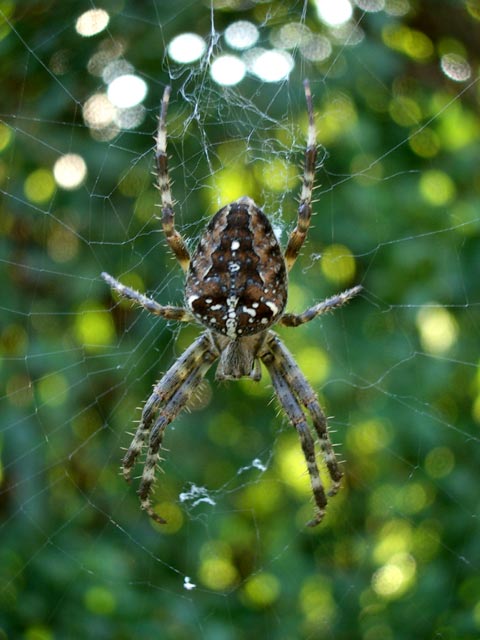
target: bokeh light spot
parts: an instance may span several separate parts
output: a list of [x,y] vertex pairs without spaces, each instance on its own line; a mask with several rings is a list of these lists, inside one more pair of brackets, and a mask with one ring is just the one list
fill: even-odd
[[79,239],[72,230],[58,225],[52,231],[48,236],[47,245],[48,254],[56,263],[65,263],[77,256],[79,249]]
[[412,134],[409,139],[409,144],[413,152],[420,157],[425,158],[431,158],[437,155],[440,150],[440,140],[438,134],[433,130],[429,128],[424,128]]
[[202,560],[199,569],[199,578],[205,587],[218,591],[222,591],[231,587],[238,581],[238,574],[236,569],[232,562],[231,555],[231,550],[228,545],[219,541],[212,540],[203,546],[201,553]]
[[54,165],[53,172],[54,177],[58,185],[64,189],[71,190],[78,188],[84,181],[87,173],[87,169],[85,161],[79,154],[69,153],[58,158]]
[[246,65],[238,56],[232,55],[223,55],[216,58],[212,63],[210,69],[210,74],[214,81],[223,86],[232,86],[239,83],[244,77],[246,73]]
[[302,498],[311,495],[311,490],[308,476],[305,459],[297,439],[290,437],[285,437],[280,440],[278,446],[278,451],[276,454],[276,463],[279,467],[282,480],[296,494]]
[[428,453],[425,459],[425,467],[426,471],[431,478],[438,479],[448,476],[454,468],[455,464],[455,458],[453,453],[449,448],[441,446],[442,447],[436,447]]
[[385,8],[385,0],[355,0],[355,4],[362,10],[366,12],[370,12],[373,13],[381,11]]
[[167,48],[168,54],[174,61],[183,64],[191,63],[201,58],[206,49],[206,42],[202,37],[194,33],[184,33],[177,36],[169,43]]
[[332,46],[329,40],[324,36],[316,34],[313,34],[300,43],[299,48],[301,53],[305,59],[316,62],[325,60],[332,54]]
[[322,384],[328,376],[330,366],[327,354],[321,348],[311,345],[310,344],[307,348],[296,350],[296,359],[302,371],[306,376],[310,383],[316,385]]
[[464,57],[458,54],[452,53],[441,56],[440,65],[443,73],[449,78],[457,82],[464,82],[471,77],[471,67]]
[[272,33],[271,41],[274,46],[278,48],[289,49],[296,48],[308,40],[308,38],[312,36],[312,32],[304,23],[298,22],[289,22]]
[[68,383],[65,377],[57,372],[52,374],[48,374],[42,377],[38,382],[38,391],[41,402],[42,402],[49,406],[54,407],[58,406],[64,403],[67,397],[68,391]]
[[277,600],[280,592],[280,582],[272,573],[262,572],[248,578],[243,588],[244,599],[251,605],[256,608],[263,608],[271,605]]
[[400,597],[413,586],[416,574],[416,563],[414,559],[410,554],[399,553],[392,556],[390,561],[375,572],[372,579],[372,586],[374,591],[381,597],[387,600],[392,600]]
[[322,255],[321,266],[322,271],[327,279],[337,284],[343,284],[351,281],[355,273],[355,260],[351,252],[345,245],[338,244],[327,246]]
[[479,0],[466,0],[466,7],[469,14],[475,19],[480,21],[480,4]]
[[146,96],[148,89],[146,82],[141,78],[133,74],[126,74],[117,77],[108,85],[107,96],[111,103],[115,106],[123,109],[132,107],[143,101]]
[[413,482],[406,486],[400,496],[400,506],[403,512],[407,514],[414,514],[419,512],[425,508],[430,501],[429,496],[425,487],[421,482]]
[[326,637],[331,636],[331,633],[318,635],[319,630],[328,628],[332,622],[336,614],[337,608],[331,589],[331,582],[321,577],[314,576],[307,578],[302,587],[299,597],[299,601],[302,612],[309,624],[312,632],[311,637]]
[[252,72],[265,82],[277,82],[286,79],[294,67],[294,62],[292,57],[288,52],[281,50],[267,50],[254,57],[251,63],[251,68]]
[[177,504],[170,502],[163,502],[158,504],[153,504],[153,511],[166,520],[166,524],[158,524],[154,521],[150,520],[151,526],[164,534],[175,534],[180,530],[184,522],[184,517],[182,511]]
[[456,191],[455,184],[448,174],[442,171],[433,169],[423,173],[420,179],[419,186],[422,197],[432,206],[443,206],[449,203],[454,199]]
[[376,453],[384,448],[388,444],[391,439],[391,432],[384,423],[377,419],[373,419],[356,423],[351,425],[347,433],[347,444],[350,449],[363,455],[370,455]]
[[115,597],[111,591],[102,586],[93,586],[87,590],[84,596],[85,607],[92,613],[98,615],[109,615],[115,611],[117,603]]
[[109,15],[104,9],[92,9],[85,12],[77,19],[75,27],[78,34],[85,37],[90,37],[99,33],[107,27],[109,22]]
[[425,61],[433,55],[434,51],[434,47],[432,42],[428,36],[419,31],[413,30],[403,25],[395,24],[389,24],[382,29],[382,37],[385,44],[391,48],[397,50],[414,59],[420,61]]
[[414,30],[409,30],[408,34],[404,42],[404,50],[407,55],[414,59],[421,61],[430,58],[434,52],[434,47],[430,38],[422,32]]
[[272,158],[272,159],[261,164],[261,172],[259,177],[261,181],[269,190],[283,193],[293,188],[297,185],[298,173],[296,168],[285,160],[281,158]]
[[36,204],[41,204],[47,202],[53,195],[55,191],[55,181],[52,172],[47,169],[42,168],[34,171],[27,176],[24,185],[24,192],[28,200]]
[[91,96],[85,103],[83,107],[83,117],[85,122],[90,128],[98,130],[106,128],[114,121],[117,111],[105,93],[98,93]]
[[270,482],[264,480],[261,482],[245,486],[235,504],[241,509],[255,514],[255,518],[259,519],[278,511],[282,502],[283,495],[280,487],[277,482]]
[[389,113],[394,121],[401,126],[410,127],[418,124],[422,116],[422,115],[419,105],[413,99],[406,96],[396,96],[391,102],[389,106]]
[[411,6],[409,0],[387,0],[385,7],[385,12],[389,15],[398,17],[406,15],[411,10]]
[[6,125],[0,122],[0,152],[6,149],[10,143],[12,139],[12,130]]
[[358,117],[356,107],[351,98],[346,93],[341,93],[333,92],[323,106],[321,112],[321,118],[318,125],[318,138],[321,143],[326,145],[330,145],[338,138],[343,136],[350,130],[356,127],[358,121]]
[[[29,343],[28,334],[23,326],[16,323],[7,324],[3,329],[0,335],[0,353],[4,356],[20,356],[26,354]],[[0,364],[2,361],[0,358]]]
[[40,624],[35,624],[28,627],[25,632],[24,637],[25,640],[54,640],[55,636],[52,630],[45,626]]
[[[383,564],[388,563],[393,554],[400,553],[407,553],[411,550],[413,530],[411,525],[407,520],[401,519],[393,519],[386,522],[384,526],[379,531],[377,535],[378,539],[373,550],[373,557],[376,562]],[[393,502],[398,502],[395,498]],[[391,506],[392,501],[389,500]],[[383,489],[380,486],[379,490]]]
[[210,187],[206,192],[209,199],[209,203],[218,209],[218,205],[225,205],[246,194],[251,193],[254,185],[251,173],[246,170],[244,166],[232,166],[221,170],[213,175],[209,182],[213,187],[213,191]]
[[416,322],[423,348],[428,352],[435,354],[440,354],[449,350],[456,341],[458,334],[458,325],[453,315],[446,308],[431,306],[424,306],[417,312]]
[[315,5],[319,19],[324,23],[330,26],[337,26],[346,23],[351,18],[353,11],[351,3],[347,0],[315,0]]
[[32,403],[33,397],[32,383],[28,377],[24,375],[12,375],[7,381],[5,387],[9,403],[13,406],[20,408],[24,408],[28,406]]
[[111,344],[115,336],[115,331],[113,321],[110,313],[106,310],[102,310],[95,306],[91,302],[87,302],[80,306],[78,313],[75,317],[75,323],[74,328],[77,341],[86,348],[94,351],[101,347]]
[[240,50],[248,49],[256,43],[259,37],[259,32],[256,26],[252,22],[242,20],[233,23],[227,27],[224,35],[226,43],[232,48]]

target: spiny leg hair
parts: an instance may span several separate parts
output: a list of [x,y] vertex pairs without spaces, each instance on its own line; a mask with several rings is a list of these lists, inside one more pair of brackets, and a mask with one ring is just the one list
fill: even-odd
[[274,358],[273,365],[288,387],[308,411],[312,419],[312,423],[316,432],[328,472],[332,482],[328,495],[333,496],[338,492],[343,474],[337,461],[329,435],[326,415],[322,410],[315,392],[305,377],[291,354],[280,339],[275,334],[270,333],[268,338],[267,345]]
[[188,270],[190,259],[189,251],[183,238],[175,227],[175,217],[168,168],[166,120],[169,100],[171,92],[171,87],[166,85],[163,95],[161,106],[161,110],[156,138],[155,161],[157,180],[157,187],[161,193],[162,213],[162,227],[168,243],[171,249],[181,266],[184,272]]
[[313,495],[317,509],[313,518],[306,525],[313,528],[322,521],[327,503],[327,495],[321,480],[316,460],[314,441],[310,432],[306,417],[300,405],[302,403],[311,416],[314,429],[318,437],[323,456],[332,482],[328,495],[333,497],[338,491],[343,474],[337,462],[328,433],[327,420],[321,408],[315,393],[286,347],[273,332],[269,332],[264,350],[260,355],[269,372],[278,399],[289,419],[297,431],[305,458],[312,488]]
[[189,399],[208,370],[218,356],[218,352],[212,343],[208,333],[204,333],[189,347],[154,387],[153,391],[143,409],[140,423],[129,448],[123,459],[122,467],[124,478],[130,482],[131,471],[144,446],[146,440],[149,433],[149,442],[146,460],[142,475],[142,479],[138,492],[142,508],[147,511],[148,515],[161,524],[166,521],[152,511],[149,497],[154,480],[156,465],[165,427],[173,421],[179,413],[188,403]]
[[306,461],[313,494],[316,506],[316,512],[313,518],[306,525],[312,527],[320,523],[324,516],[327,503],[327,497],[320,476],[316,461],[314,441],[309,429],[305,415],[299,403],[292,390],[280,372],[272,352],[268,352],[262,355],[262,359],[269,371],[274,389],[280,403],[289,419],[295,428],[299,436],[302,449]]
[[311,206],[316,165],[317,151],[316,132],[311,91],[308,80],[304,80],[304,86],[309,123],[308,128],[307,146],[305,152],[304,170],[303,181],[298,210],[297,224],[290,236],[288,242],[284,255],[287,268],[289,271],[295,262],[304,242],[309,228],[312,212],[312,204]]
[[191,313],[184,308],[167,305],[161,305],[152,299],[129,287],[123,284],[106,272],[102,272],[101,276],[117,294],[126,299],[131,300],[151,313],[155,315],[160,316],[168,320],[172,320],[186,322],[192,322],[194,318]]
[[358,285],[343,292],[330,297],[315,305],[309,308],[301,314],[286,313],[280,318],[279,323],[285,326],[295,327],[310,321],[318,316],[329,312],[344,305],[361,292],[362,286]]

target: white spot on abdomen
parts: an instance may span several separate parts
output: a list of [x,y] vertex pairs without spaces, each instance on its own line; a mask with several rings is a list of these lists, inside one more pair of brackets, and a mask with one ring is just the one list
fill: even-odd
[[237,326],[236,309],[239,299],[237,296],[233,295],[226,299],[226,301],[228,312],[228,317],[225,323],[227,336],[233,339],[237,338]]
[[278,307],[274,303],[270,301],[266,301],[265,303],[272,311],[273,315],[277,315],[278,313]]
[[193,308],[192,306],[193,302],[199,299],[199,296],[197,295],[191,295],[187,300],[187,305],[189,308],[193,310]]
[[242,310],[244,311],[242,312],[249,314],[252,318],[256,316],[256,312],[255,309],[252,309],[245,306],[243,306]]

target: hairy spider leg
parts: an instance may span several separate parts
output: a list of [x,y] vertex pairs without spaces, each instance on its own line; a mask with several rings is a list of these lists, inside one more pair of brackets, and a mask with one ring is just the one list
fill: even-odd
[[312,527],[320,523],[324,516],[327,503],[327,497],[320,476],[316,461],[314,440],[310,432],[306,417],[294,393],[282,375],[279,369],[274,355],[270,350],[262,354],[262,360],[268,369],[271,377],[272,383],[278,399],[286,414],[299,436],[303,453],[306,460],[309,475],[313,494],[317,510],[312,520],[306,524]]
[[363,290],[361,284],[354,287],[343,292],[330,297],[315,305],[309,308],[300,314],[286,313],[280,318],[279,323],[285,326],[295,327],[310,321],[318,316],[334,310],[344,305]]
[[137,494],[139,495],[141,507],[152,519],[161,524],[165,524],[166,520],[154,512],[151,504],[150,495],[155,479],[155,471],[157,463],[165,429],[178,415],[183,408],[187,405],[190,398],[217,357],[210,349],[202,352],[202,361],[192,370],[184,381],[171,396],[163,408],[157,407],[160,412],[156,418],[150,433],[147,453],[142,475],[142,479]]
[[311,205],[316,166],[317,151],[316,132],[311,91],[308,80],[304,80],[304,87],[309,121],[308,125],[307,146],[305,152],[304,170],[303,181],[298,210],[297,224],[290,236],[284,254],[287,270],[291,269],[297,258],[304,242],[310,225],[312,210],[312,205]]
[[130,472],[142,448],[155,416],[162,404],[168,403],[171,398],[184,383],[190,374],[201,366],[207,353],[212,352],[212,341],[206,332],[199,336],[154,386],[153,390],[143,409],[140,423],[132,442],[123,460],[123,474],[126,480],[130,481]]
[[333,484],[327,494],[333,496],[338,492],[343,473],[337,461],[328,431],[327,419],[320,405],[316,394],[296,363],[292,355],[278,337],[272,333],[268,341],[268,346],[274,357],[274,365],[280,375],[287,385],[307,410],[311,417],[314,428],[318,437],[323,457]]
[[161,110],[156,138],[155,159],[156,172],[157,176],[157,187],[161,193],[162,219],[162,227],[168,243],[171,249],[181,266],[184,272],[188,270],[190,259],[189,251],[183,238],[175,227],[175,217],[168,168],[167,145],[167,135],[166,120],[169,100],[171,92],[171,87],[166,85],[163,95],[161,106]]
[[183,386],[190,375],[200,370],[205,362],[213,362],[216,358],[218,353],[206,331],[199,336],[154,386],[153,390],[143,409],[141,420],[130,446],[123,459],[122,466],[124,478],[130,482],[131,470],[143,448],[145,441],[158,412],[162,405],[168,404],[177,391]]
[[160,316],[168,320],[180,321],[185,322],[190,322],[195,320],[192,314],[186,308],[167,305],[161,305],[152,299],[129,287],[123,284],[106,272],[102,272],[101,276],[110,286],[120,296],[136,303],[154,315]]

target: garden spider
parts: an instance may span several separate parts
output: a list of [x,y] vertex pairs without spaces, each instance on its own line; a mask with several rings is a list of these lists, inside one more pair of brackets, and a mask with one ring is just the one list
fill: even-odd
[[[184,307],[164,306],[121,283],[107,273],[102,273],[103,278],[119,296],[133,301],[151,313],[169,320],[200,323],[206,328],[156,384],[143,409],[139,426],[123,459],[123,475],[128,482],[134,465],[145,444],[147,451],[138,493],[142,507],[158,524],[167,522],[153,510],[150,498],[165,429],[187,404],[211,365],[219,358],[216,380],[236,379],[246,376],[258,381],[261,377],[260,360],[267,367],[280,404],[298,434],[306,461],[316,508],[309,526],[315,526],[323,519],[328,497],[337,494],[342,476],[329,436],[326,417],[311,386],[280,339],[270,328],[276,324],[293,327],[306,323],[320,315],[343,305],[360,292],[361,286],[354,287],[318,303],[300,314],[284,313],[287,297],[287,273],[293,265],[306,238],[312,212],[311,204],[317,152],[316,135],[310,86],[305,79],[304,86],[309,122],[303,181],[296,225],[283,253],[267,217],[249,197],[243,197],[219,210],[210,221],[191,257],[184,239],[175,228],[173,204],[167,164],[167,142],[166,119],[171,88],[167,86],[164,91],[157,135],[155,157],[158,188],[161,194],[162,225],[166,240],[186,275]],[[310,416],[331,481],[328,493],[324,489],[316,462],[315,444],[305,416]]]

